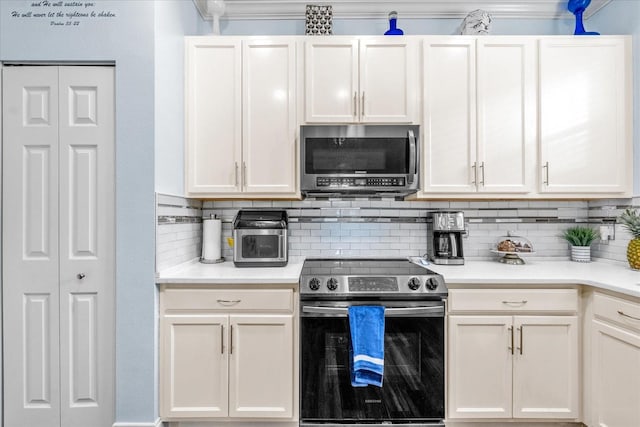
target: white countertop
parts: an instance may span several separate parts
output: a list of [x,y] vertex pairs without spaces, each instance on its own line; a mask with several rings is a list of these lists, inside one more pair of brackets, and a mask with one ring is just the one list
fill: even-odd
[[217,264],[204,264],[194,260],[160,272],[156,279],[156,283],[189,284],[298,284],[304,259],[290,260],[285,267],[265,267],[253,268],[245,267],[239,268],[234,266],[233,261],[227,261]]
[[[567,261],[538,261],[529,257],[524,265],[507,265],[492,261],[468,261],[463,266],[449,266],[429,264],[429,268],[443,275],[448,285],[534,284],[543,285],[556,285],[569,284],[588,285],[640,298],[640,272],[631,270],[626,263],[618,263],[603,261],[596,261],[589,263],[583,263]],[[297,284],[304,259],[289,260],[288,266],[282,267],[236,268],[231,260],[218,264],[205,264],[195,261],[190,262],[162,271],[157,278],[156,283],[187,284]]]
[[537,284],[541,285],[564,284],[571,284],[588,285],[598,288],[605,289],[640,298],[640,272],[631,270],[626,263],[618,263],[603,261],[597,261],[586,263],[567,261],[536,261],[529,258],[524,265],[508,265],[493,261],[470,261],[461,266],[428,265],[429,268],[443,275],[448,285],[468,285],[477,284],[481,285],[500,284]]

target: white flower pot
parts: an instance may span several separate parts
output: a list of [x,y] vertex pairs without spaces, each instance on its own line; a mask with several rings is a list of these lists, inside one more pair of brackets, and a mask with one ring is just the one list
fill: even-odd
[[590,246],[571,246],[571,260],[578,262],[590,262],[591,258],[590,254],[591,254]]

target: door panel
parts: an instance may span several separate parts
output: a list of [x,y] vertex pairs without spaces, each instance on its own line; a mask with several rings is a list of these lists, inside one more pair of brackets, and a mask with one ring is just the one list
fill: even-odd
[[24,406],[31,408],[44,408],[51,409],[53,387],[57,384],[51,384],[52,373],[50,363],[51,358],[50,349],[52,335],[48,323],[51,310],[51,299],[49,294],[33,294],[24,296],[24,326],[22,338],[25,350],[24,369],[25,380],[24,381],[25,394]]
[[314,38],[305,42],[305,118],[308,123],[349,123],[357,121],[358,111],[358,41],[354,39],[340,40],[331,36]]
[[478,190],[482,192],[525,193],[532,191],[535,183],[536,143],[536,67],[535,42],[531,39],[512,39],[502,37],[498,38],[478,38],[477,98],[478,104]]
[[369,40],[365,39],[360,40],[360,117],[362,122],[390,122],[411,123],[415,121],[415,114],[418,90],[417,85],[417,49],[413,41],[386,38],[382,40],[378,38]]
[[58,67],[4,67],[3,72],[3,270],[3,314],[4,382],[8,387],[4,394],[4,427],[41,426],[58,426],[60,422],[59,361],[59,323],[58,204]]
[[241,192],[239,176],[242,156],[242,128],[241,124],[242,112],[241,80],[242,70],[241,41],[237,40],[212,41],[211,40],[187,44],[187,59],[186,116],[188,120],[186,141],[188,141],[186,172],[187,192],[197,195],[199,193]]
[[293,319],[291,315],[283,315],[241,316],[230,316],[231,337],[230,341],[229,384],[229,416],[234,417],[269,418],[290,418],[293,414],[293,353]]
[[593,356],[591,369],[593,377],[592,390],[592,408],[584,408],[593,411],[594,426],[602,427],[635,426],[640,425],[640,381],[636,380],[640,377],[640,335],[594,320],[592,324],[592,340]]
[[541,192],[564,193],[629,192],[631,166],[630,139],[629,117],[630,105],[627,93],[631,93],[629,80],[629,69],[625,58],[627,54],[624,40],[603,38],[555,38],[542,40],[540,44],[540,116]]
[[514,324],[516,336],[516,348],[514,360],[514,384],[513,397],[514,417],[525,418],[550,418],[573,419],[578,417],[579,393],[577,354],[578,344],[578,322],[576,316],[516,316]]
[[[17,325],[4,334],[6,384],[11,384],[11,393],[5,393],[5,426],[50,426],[81,427],[112,424],[114,416],[114,245],[115,228],[114,215],[115,194],[114,187],[114,67],[23,66],[3,68],[4,175],[3,214],[3,250],[4,324]],[[36,403],[23,402],[22,395]]]
[[226,417],[228,413],[228,350],[225,344],[228,333],[228,317],[223,314],[202,316],[165,316],[162,320],[164,333],[161,366],[161,372],[168,373],[164,377],[161,387],[162,411],[161,416],[172,418]]
[[423,56],[424,64],[424,107],[425,111],[423,139],[425,149],[422,155],[422,192],[445,192],[456,193],[476,191],[476,172],[474,168],[476,156],[476,54],[474,38],[457,37],[455,38],[432,38],[425,40]]
[[511,316],[449,316],[449,363],[448,367],[449,383],[449,418],[511,418],[512,410],[512,367],[511,334],[512,320]]
[[296,90],[296,64],[295,42],[245,42],[243,49],[243,159],[243,186],[245,191],[251,193],[259,192],[266,193],[295,193],[297,180],[296,167],[296,124],[295,120]]
[[96,338],[98,334],[98,294],[70,294],[69,315],[70,334],[69,341],[70,350],[69,359],[71,367],[69,371],[70,407],[91,406],[99,405],[98,394],[98,386],[100,382],[97,363],[97,342]]
[[115,141],[114,72],[113,67],[60,67],[60,105],[59,109],[60,129],[59,143],[60,209],[59,235],[60,253],[60,318],[61,424],[66,427],[82,427],[90,425],[107,425],[113,421],[114,391],[113,367],[114,353],[114,339],[115,227],[114,208],[115,203],[114,170]]

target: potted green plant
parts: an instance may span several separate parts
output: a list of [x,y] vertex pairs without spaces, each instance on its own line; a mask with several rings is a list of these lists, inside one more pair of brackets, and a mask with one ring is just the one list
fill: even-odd
[[590,247],[594,240],[599,239],[599,233],[593,228],[586,226],[575,226],[567,229],[563,232],[562,236],[571,246],[571,260],[579,262],[590,262],[591,258],[590,253]]

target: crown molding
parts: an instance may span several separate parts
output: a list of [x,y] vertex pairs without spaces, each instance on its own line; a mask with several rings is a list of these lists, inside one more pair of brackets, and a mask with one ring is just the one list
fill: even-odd
[[[480,8],[490,13],[495,18],[524,19],[568,19],[574,17],[566,8],[567,0],[493,0],[488,1],[466,0],[421,0],[399,1],[332,0],[326,1],[301,0],[225,0],[226,10],[221,19],[235,20],[252,19],[304,19],[306,4],[321,4],[332,5],[334,18],[339,19],[375,19],[386,18],[391,10],[396,10],[402,19],[449,18],[464,18],[470,11]],[[613,0],[593,0],[583,16],[586,20]],[[193,0],[202,17],[207,20],[212,20],[212,15],[207,9],[207,0]]]

